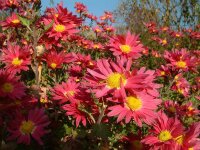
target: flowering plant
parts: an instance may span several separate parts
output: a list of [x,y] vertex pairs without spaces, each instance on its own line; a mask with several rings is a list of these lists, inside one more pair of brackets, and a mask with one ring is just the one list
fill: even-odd
[[[200,58],[199,45],[200,35],[199,26],[192,30],[177,31],[164,26],[160,27],[153,23],[144,23],[146,35],[137,35],[128,31],[122,35],[118,35],[113,25],[114,21],[112,13],[107,11],[99,18],[89,13],[85,5],[77,2],[75,6],[76,14],[72,13],[60,3],[54,8],[47,8],[43,14],[40,14],[41,0],[0,0],[0,10],[8,15],[0,23],[0,95],[0,148],[17,149],[110,149],[163,150],[199,150],[200,146],[199,134],[200,130],[199,106],[200,86]],[[92,22],[87,25],[86,20]]]

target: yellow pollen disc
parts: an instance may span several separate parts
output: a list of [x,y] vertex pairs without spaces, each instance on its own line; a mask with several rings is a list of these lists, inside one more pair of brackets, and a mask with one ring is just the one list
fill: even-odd
[[179,61],[175,64],[180,68],[186,68],[186,62],[182,61]]
[[194,110],[193,109],[193,107],[189,106],[188,109],[190,111]]
[[182,135],[179,136],[174,139],[176,142],[177,143],[180,145],[183,145],[184,136]]
[[131,51],[131,47],[128,45],[121,45],[120,47],[121,51],[125,53],[129,53]]
[[59,24],[55,26],[54,29],[56,32],[61,32],[65,31],[65,26],[60,24]]
[[74,96],[75,94],[75,92],[71,90],[72,91],[68,91],[64,92],[64,94],[66,97],[70,96]]
[[31,121],[23,121],[21,125],[20,126],[20,131],[24,134],[31,134],[33,131],[35,127],[34,123]]
[[124,75],[119,73],[112,73],[107,77],[106,82],[108,87],[111,88],[120,88],[120,83],[122,80],[122,82],[125,86],[126,82],[126,79]]
[[139,110],[142,108],[142,103],[141,99],[137,98],[137,97],[130,96],[126,98],[126,104],[128,107],[129,108],[134,111]]
[[132,142],[133,148],[137,150],[142,150],[143,146],[139,140],[136,140]]
[[158,137],[159,140],[163,142],[167,141],[171,139],[172,139],[172,137],[171,133],[167,130],[162,130],[164,131],[161,131]]
[[23,60],[18,58],[19,57],[15,58],[12,60],[12,64],[15,66],[20,66],[22,64]]
[[20,22],[20,21],[21,20],[16,19],[12,20],[12,23],[17,24],[21,23]]
[[165,44],[163,45],[167,44],[167,40],[165,39],[166,40],[162,40],[162,44]]
[[55,14],[56,19],[59,15],[57,14]]
[[4,83],[2,86],[2,91],[5,93],[11,93],[13,91],[14,87],[11,83]]
[[180,94],[184,94],[184,90],[179,88],[178,91]]
[[55,69],[57,66],[57,64],[55,63],[51,63],[50,67],[51,65],[51,68]]
[[165,75],[165,72],[163,71],[160,72],[161,75]]
[[188,148],[188,150],[194,150],[194,148],[190,147],[192,148]]

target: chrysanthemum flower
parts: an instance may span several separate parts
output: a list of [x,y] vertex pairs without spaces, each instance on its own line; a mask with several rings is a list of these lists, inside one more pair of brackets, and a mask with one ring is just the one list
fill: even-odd
[[49,131],[45,129],[50,123],[48,118],[46,114],[45,116],[44,109],[42,108],[36,108],[34,109],[29,111],[27,118],[23,116],[20,114],[17,115],[19,116],[15,116],[15,119],[11,121],[9,125],[8,130],[11,135],[8,138],[8,140],[12,140],[17,139],[17,143],[23,143],[27,145],[29,145],[32,137],[41,145],[43,144],[41,137],[48,133]]
[[18,99],[22,98],[25,94],[25,86],[21,83],[17,77],[14,77],[14,74],[12,74],[9,72],[2,70],[0,70],[0,97],[8,97],[12,99]]
[[164,57],[169,63],[168,65],[174,68],[174,69],[186,71],[191,70],[193,71],[196,70],[197,64],[196,66],[196,61],[197,61],[195,57],[191,55],[188,51],[185,50],[187,49],[182,49],[180,50],[175,50],[171,52],[167,51],[165,51]]
[[46,34],[51,38],[52,36],[56,41],[59,39],[66,40],[68,36],[72,35],[78,32],[77,27],[81,22],[81,20],[74,15],[65,8],[64,9],[61,2],[57,7],[55,11],[55,9],[49,9],[52,11],[46,11],[46,16],[43,17],[43,21],[42,22],[47,26],[51,24],[53,21],[53,26],[50,28]]
[[150,150],[156,150],[160,149],[165,150],[170,150],[174,149],[175,145],[174,139],[183,134],[183,127],[181,123],[175,118],[168,118],[163,112],[159,112],[157,117],[152,125],[153,129],[149,133],[142,141],[144,143],[150,146],[151,148]]
[[5,68],[10,72],[14,73],[12,74],[19,73],[23,70],[23,71],[27,71],[29,69],[28,65],[29,66],[31,62],[30,54],[30,50],[29,52],[28,47],[25,47],[21,48],[20,46],[16,45],[14,45],[8,44],[8,47],[3,49],[2,52],[3,52],[1,60],[2,60],[2,62],[6,64]]
[[86,6],[82,3],[78,2],[76,2],[74,8],[76,8],[76,12],[81,13],[86,13],[88,11]]
[[164,77],[169,76],[171,72],[170,73],[170,69],[169,66],[165,66],[161,65],[160,69],[157,69],[156,72],[157,76],[161,76]]
[[141,76],[132,76],[131,84],[128,79],[129,78],[126,74],[125,70],[122,69],[124,68],[121,68],[114,63],[113,62],[109,63],[108,60],[102,59],[98,60],[97,61],[97,68],[93,69],[95,70],[87,69],[87,70],[89,74],[86,77],[87,81],[89,81],[89,85],[90,83],[93,88],[92,88],[94,92],[98,98],[107,95],[108,93],[120,91],[122,85],[125,87],[129,86],[134,87],[138,87],[140,86],[142,81],[143,81],[143,77]]
[[129,32],[125,35],[118,35],[112,38],[110,38],[110,42],[109,42],[108,46],[113,53],[113,55],[118,56],[120,55],[135,59],[139,58],[142,55],[140,54],[143,50],[143,46],[140,42],[138,38],[138,36],[134,35],[133,35]]
[[192,102],[189,102],[187,103],[183,105],[182,105],[180,109],[181,113],[182,116],[193,117],[196,115],[198,115],[200,113],[200,109],[199,111],[198,109],[194,107]]
[[80,123],[81,122],[85,127],[86,125],[86,115],[87,117],[86,113],[80,110],[80,107],[83,107],[80,101],[76,100],[76,101],[69,103],[71,104],[67,104],[61,107],[65,110],[66,110],[66,115],[69,116],[73,116],[74,119],[76,119],[76,127],[78,127]]
[[176,101],[168,100],[164,102],[164,107],[167,112],[171,114],[176,115],[178,114],[180,107],[179,105]]
[[141,93],[141,92],[137,94],[132,94],[125,97],[124,98],[121,102],[121,103],[107,108],[111,111],[106,115],[110,116],[118,116],[117,121],[118,122],[125,118],[125,123],[129,123],[132,118],[136,123],[138,126],[142,127],[142,122],[146,122],[145,123],[150,125],[156,117],[156,113],[154,112],[157,108],[157,105],[160,104],[160,100],[156,99],[155,98],[151,96],[146,94],[147,93]]
[[188,81],[184,78],[183,79],[182,74],[177,74],[179,75],[175,76],[175,81],[171,88],[172,90],[176,91],[181,94],[185,96],[185,97],[189,96],[190,89],[190,85]]
[[59,53],[55,51],[57,50],[53,50],[46,52],[43,56],[43,60],[46,61],[47,64],[49,68],[53,69],[62,68],[62,65],[65,63],[71,62],[73,60],[73,56],[72,58],[71,54],[66,54],[62,51]]
[[10,27],[18,27],[22,24],[21,23],[18,17],[15,13],[12,13],[11,16],[8,16],[5,21],[1,22],[1,26],[2,26],[4,30]]
[[200,129],[200,122],[197,122],[190,126],[188,130],[181,135],[175,138],[174,140],[176,143],[176,144],[174,148],[176,150],[198,150],[200,147],[200,139],[197,137],[199,137]]
[[111,61],[110,63],[108,60],[103,59],[97,60],[97,65],[93,70],[89,69],[87,69],[88,73],[89,73],[87,77],[86,75],[86,80],[88,81],[90,86],[92,90],[96,95],[97,98],[107,95],[111,92],[113,96],[115,96],[119,97],[122,93],[122,89],[124,88],[134,92],[143,91],[155,96],[157,98],[159,94],[157,90],[160,86],[157,84],[153,83],[155,78],[154,71],[147,70],[146,72],[145,68],[141,68],[140,70],[133,70],[131,73],[130,69],[132,62],[130,59],[128,60],[124,58],[118,58],[117,62],[119,62],[117,64]]
[[61,102],[59,103],[64,103],[68,101],[72,101],[78,94],[80,92],[79,88],[80,90],[80,84],[75,82],[76,81],[70,80],[66,81],[68,82],[62,82],[61,84],[57,84],[51,91],[52,92],[52,96],[53,100],[58,100]]

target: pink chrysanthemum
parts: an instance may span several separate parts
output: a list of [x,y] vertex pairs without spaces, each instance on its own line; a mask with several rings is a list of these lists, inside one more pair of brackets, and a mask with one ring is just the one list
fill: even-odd
[[71,54],[65,54],[63,51],[59,53],[54,50],[49,51],[51,52],[48,51],[48,52],[44,54],[43,59],[43,60],[47,62],[48,67],[50,67],[52,69],[62,68],[62,66],[64,63],[68,63],[72,61],[73,60],[73,56],[72,58]]
[[175,118],[168,118],[163,112],[159,112],[157,117],[152,125],[153,128],[149,133],[142,141],[144,143],[150,146],[151,147],[150,150],[170,150],[174,149],[175,145],[174,139],[183,134],[183,127],[181,123]]
[[5,30],[10,27],[18,27],[22,24],[21,23],[18,17],[15,13],[12,13],[11,16],[7,17],[5,21],[1,22],[1,25],[4,30]]
[[51,91],[52,91],[52,96],[53,100],[58,100],[61,102],[59,103],[64,103],[68,101],[72,101],[78,94],[80,92],[79,88],[80,90],[80,84],[75,82],[76,81],[70,80],[67,81],[69,82],[62,82],[61,84],[57,84]]
[[0,70],[0,97],[8,97],[12,99],[19,99],[23,97],[24,95],[25,97],[25,86],[20,81],[19,82],[17,77],[14,77],[14,75],[3,70]]
[[35,108],[34,110],[30,110],[27,118],[19,114],[15,118],[15,119],[11,121],[9,126],[8,130],[11,135],[8,138],[8,140],[13,140],[17,138],[17,142],[19,143],[23,143],[29,145],[32,137],[41,145],[43,144],[41,137],[48,133],[49,131],[45,129],[50,123],[48,118],[46,114],[45,116],[44,109],[42,108]]
[[190,85],[188,81],[184,78],[183,79],[183,75],[181,74],[179,74],[175,76],[175,80],[173,85],[172,85],[171,89],[185,96],[185,97],[189,96],[190,89]]
[[88,75],[86,78],[92,88],[94,93],[95,93],[97,98],[107,95],[112,92],[114,96],[115,94],[119,95],[121,92],[122,86],[125,88],[139,88],[144,87],[143,82],[146,75],[135,75],[131,76],[129,71],[130,69],[131,63],[130,59],[127,63],[127,64],[126,68],[123,68],[124,61],[121,65],[122,66],[115,64],[117,63],[111,62],[109,64],[109,61],[104,59],[99,59],[101,60],[97,60],[97,67],[92,70],[88,68],[87,70],[89,74]]
[[73,116],[74,119],[76,119],[76,127],[78,127],[80,123],[81,122],[85,127],[86,125],[86,113],[80,110],[81,106],[82,106],[80,101],[76,100],[76,101],[69,103],[71,104],[67,104],[61,107],[65,110],[66,110],[66,115],[69,116]]
[[141,56],[140,52],[141,54],[143,50],[144,49],[142,44],[140,42],[138,38],[138,36],[133,35],[129,32],[128,31],[127,35],[118,35],[110,39],[110,41],[108,45],[108,47],[109,47],[112,52],[113,50],[113,55],[118,56],[120,55],[128,57],[135,59],[139,58]]
[[51,24],[53,21],[53,24],[51,28],[50,28],[46,34],[51,38],[52,36],[56,41],[59,39],[61,39],[66,40],[69,35],[72,35],[78,32],[77,25],[78,27],[81,22],[81,20],[74,15],[65,8],[64,9],[61,2],[57,7],[55,11],[55,9],[48,9],[46,12],[46,16],[43,17],[43,21],[42,22],[47,26]]
[[23,69],[23,71],[27,71],[29,69],[28,64],[29,66],[31,62],[30,55],[30,50],[29,52],[28,47],[25,47],[21,48],[20,46],[16,45],[14,45],[8,44],[8,47],[3,49],[2,52],[3,52],[1,60],[6,64],[5,68],[10,72],[14,73],[20,73]]
[[197,60],[196,57],[192,56],[188,51],[185,50],[187,49],[183,49],[179,50],[175,50],[171,52],[167,51],[165,51],[164,57],[169,63],[168,65],[174,68],[174,69],[186,71],[191,70],[193,71],[196,70],[197,64],[196,65]]
[[200,146],[200,139],[197,137],[199,137],[200,129],[200,122],[196,122],[198,123],[195,123],[189,127],[189,128],[186,132],[174,139],[176,143],[175,148],[173,149],[178,150],[199,150]]
[[146,122],[145,123],[150,125],[156,117],[156,113],[154,112],[157,108],[157,105],[160,104],[160,100],[156,99],[153,97],[144,93],[137,93],[139,94],[130,95],[125,97],[120,104],[118,104],[107,108],[111,111],[106,115],[110,116],[118,116],[117,121],[118,122],[125,118],[125,123],[129,123],[132,118],[136,123],[137,125],[141,127],[142,126],[142,122]]

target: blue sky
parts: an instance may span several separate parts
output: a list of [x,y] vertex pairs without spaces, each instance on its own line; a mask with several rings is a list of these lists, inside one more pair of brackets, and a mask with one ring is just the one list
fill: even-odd
[[[61,1],[63,1],[64,6],[68,8],[69,10],[74,11],[74,6],[75,2],[81,2],[85,4],[88,8],[89,12],[97,16],[101,16],[105,10],[108,11],[112,11],[117,8],[118,4],[119,4],[120,0],[53,0],[54,2],[54,6]],[[52,6],[52,3],[51,5],[50,0],[42,0],[43,11],[46,7],[48,7]]]

